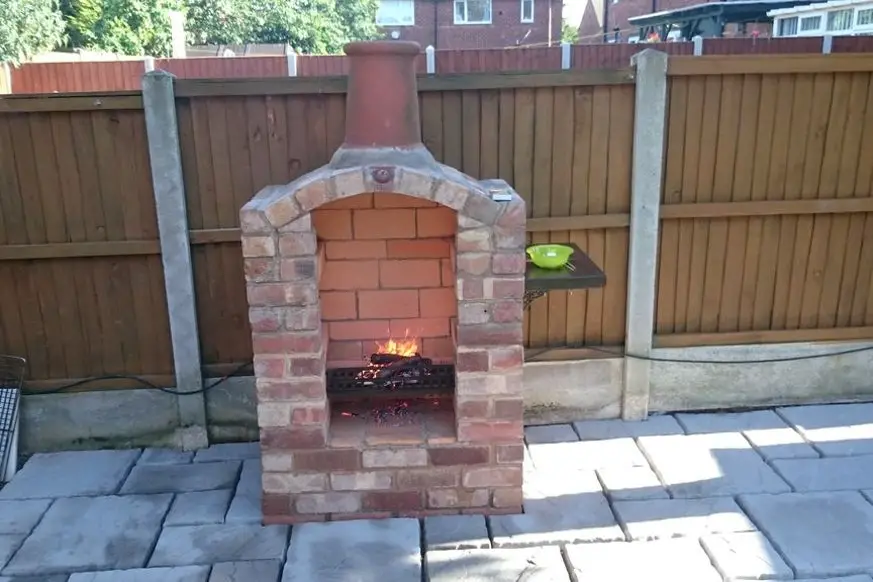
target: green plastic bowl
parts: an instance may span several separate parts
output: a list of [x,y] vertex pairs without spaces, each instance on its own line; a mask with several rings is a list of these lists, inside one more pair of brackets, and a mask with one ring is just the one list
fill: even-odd
[[568,246],[556,244],[544,244],[529,246],[526,250],[532,262],[538,267],[546,269],[558,269],[564,267],[569,260],[573,252],[572,248]]

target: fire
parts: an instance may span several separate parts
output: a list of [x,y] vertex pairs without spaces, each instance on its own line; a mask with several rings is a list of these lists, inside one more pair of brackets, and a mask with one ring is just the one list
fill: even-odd
[[418,340],[414,338],[410,339],[408,336],[401,340],[390,339],[384,344],[377,343],[377,353],[384,354],[394,354],[409,357],[413,356],[419,353],[419,349]]

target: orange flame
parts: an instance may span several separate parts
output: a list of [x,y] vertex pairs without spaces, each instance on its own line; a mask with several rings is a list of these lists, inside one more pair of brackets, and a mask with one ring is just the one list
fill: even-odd
[[389,339],[385,344],[377,343],[377,353],[388,354],[395,354],[408,357],[419,353],[419,349],[418,340],[414,338],[408,338],[408,331],[407,336],[401,340]]

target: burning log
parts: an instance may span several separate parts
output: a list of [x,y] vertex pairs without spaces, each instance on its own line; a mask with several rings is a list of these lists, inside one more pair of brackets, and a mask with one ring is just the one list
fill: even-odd
[[[424,358],[417,354],[413,356],[403,357],[381,367],[376,370],[375,378],[381,380],[389,380],[399,376],[403,377],[404,372],[420,371],[424,372],[433,365],[432,359]],[[373,356],[379,355],[375,353]]]

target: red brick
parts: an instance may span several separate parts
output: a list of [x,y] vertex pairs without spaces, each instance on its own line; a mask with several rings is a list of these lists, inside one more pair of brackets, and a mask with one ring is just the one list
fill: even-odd
[[522,462],[524,458],[524,448],[523,444],[520,443],[516,444],[503,444],[495,446],[495,452],[496,460],[499,464]]
[[391,472],[385,471],[361,471],[359,472],[349,472],[335,473],[331,474],[331,488],[336,491],[347,490],[380,490],[391,489],[393,484],[393,477]]
[[379,290],[375,291],[359,291],[358,296],[359,317],[363,319],[386,319],[392,317],[409,317],[414,318],[419,316],[419,292],[415,290]]
[[450,489],[434,489],[428,490],[428,506],[436,508],[453,507],[482,507],[488,505],[489,501],[489,491],[485,489],[469,490],[458,488]]
[[446,239],[434,238],[430,239],[398,240],[392,240],[387,242],[387,248],[388,258],[396,259],[413,258],[446,258],[450,257],[451,242]]
[[244,258],[259,257],[271,257],[275,255],[276,247],[275,242],[271,236],[251,236],[247,235],[242,237],[241,241],[242,247],[242,254]]
[[383,260],[379,262],[379,282],[383,288],[410,288],[437,287],[441,285],[440,264],[438,259],[408,259],[406,260]]
[[323,378],[304,378],[289,380],[273,380],[259,377],[256,382],[258,399],[267,401],[271,400],[280,401],[303,400],[317,400],[325,397],[325,382]]
[[306,307],[289,307],[284,310],[284,323],[285,329],[293,331],[320,330],[322,325],[320,310],[313,306]]
[[263,525],[267,526],[272,525],[296,525],[300,524],[326,521],[327,515],[306,515],[298,514],[294,508],[296,504],[292,499],[292,508],[291,513],[284,515],[269,515],[265,514],[263,518]]
[[391,239],[403,239],[416,238],[415,211],[410,209],[379,209],[375,210],[353,210],[353,220],[354,238],[363,240],[370,239],[380,240]]
[[316,278],[316,259],[313,257],[300,257],[302,258],[282,259],[280,263],[280,276],[283,281],[306,281]]
[[[302,428],[292,427],[286,428],[273,428],[261,430],[261,435],[260,439],[262,447],[268,449],[279,449],[283,450],[304,449],[322,449],[326,444],[325,431],[323,427],[304,427]],[[295,455],[295,466],[297,459]]]
[[419,469],[398,471],[397,476],[397,487],[403,489],[421,489],[431,487],[450,487],[459,485],[460,481],[460,471],[457,469],[433,468],[427,469]]
[[262,511],[264,515],[288,515],[291,511],[291,495],[269,494],[263,494],[261,500]]
[[510,344],[521,344],[523,340],[523,328],[521,325],[509,324],[479,324],[463,325],[459,324],[457,330],[457,340],[459,345],[469,346],[490,345],[496,346]]
[[516,368],[523,365],[524,357],[524,350],[522,346],[516,345],[517,346],[495,347],[489,349],[490,359],[490,370],[502,370]]
[[441,281],[442,286],[447,287],[454,287],[456,282],[455,263],[454,257],[449,259],[440,259]]
[[429,238],[450,236],[454,236],[457,231],[457,213],[452,209],[444,207],[416,210],[417,232],[419,238]]
[[249,309],[249,320],[252,332],[256,333],[267,332],[272,332],[280,330],[282,326],[281,310],[272,308],[253,308]]
[[526,260],[524,255],[520,253],[495,253],[492,258],[492,271],[496,274],[524,274],[526,267]]
[[327,259],[335,260],[374,259],[384,258],[388,256],[387,253],[386,241],[381,240],[377,241],[369,241],[356,240],[352,241],[328,241],[325,245]]
[[421,289],[419,293],[420,301],[420,313],[425,317],[453,317],[457,315],[457,308],[458,304],[454,289],[451,287],[441,287],[430,289]]
[[458,272],[473,275],[483,275],[489,272],[491,265],[491,253],[459,253],[457,256],[457,266]]
[[244,260],[244,271],[247,282],[265,282],[276,281],[278,272],[276,259],[270,258],[248,258]]
[[520,299],[524,296],[525,284],[524,279],[518,278],[508,278],[506,279],[490,279],[489,282],[491,290],[491,296],[495,299]]
[[308,451],[294,454],[294,463],[295,471],[308,471],[321,472],[344,471],[355,471],[361,469],[361,461],[360,452],[355,450],[341,450]]
[[455,356],[455,349],[454,344],[450,337],[442,337],[438,338],[424,338],[422,341],[422,348],[421,352],[423,356],[435,359],[453,359]]
[[330,513],[330,521],[366,520],[373,519],[383,519],[392,517],[392,512],[356,512],[354,513]]
[[351,291],[344,291],[326,292],[320,293],[322,320],[326,321],[345,320],[353,320],[358,318],[355,293]]
[[519,435],[523,434],[522,422],[492,422],[459,422],[458,427],[458,435],[459,441],[470,442],[481,442],[485,443],[515,441],[519,439]]
[[458,320],[460,324],[484,324],[490,321],[491,315],[491,304],[484,302],[474,302],[463,300],[458,304]]
[[362,360],[363,356],[362,343],[359,341],[328,341],[327,361],[343,361],[348,362]]
[[311,281],[290,283],[285,286],[285,303],[292,306],[302,306],[315,305],[318,297],[318,290],[315,281]]
[[292,355],[289,359],[289,369],[292,377],[309,376],[319,376],[324,374],[324,359],[321,357],[299,357]]
[[375,208],[413,208],[436,207],[436,203],[426,200],[402,194],[379,192],[374,195],[374,204]]
[[362,452],[363,467],[374,468],[398,467],[402,468],[426,465],[428,457],[425,449],[415,448],[399,448],[397,449],[373,449]]
[[495,226],[508,229],[518,228],[524,226],[526,218],[526,205],[522,199],[515,197],[513,200],[505,204],[501,215],[497,221]]
[[456,369],[460,372],[486,372],[489,368],[489,354],[487,350],[472,350],[458,349],[456,356]]
[[253,334],[253,352],[260,354],[281,354],[314,353],[320,352],[322,345],[321,331],[316,332],[286,333],[267,334],[259,333]]
[[512,399],[502,399],[494,401],[494,405],[493,418],[501,420],[516,421],[522,422],[523,418],[523,400],[520,398],[514,398]]
[[461,292],[461,299],[467,300],[474,299],[481,299],[485,297],[483,285],[483,281],[481,278],[466,277],[459,279]]
[[463,476],[462,486],[472,488],[510,486],[522,486],[522,468],[519,466],[506,466],[492,467],[485,467],[468,469]]
[[362,497],[362,506],[364,510],[373,511],[388,511],[393,512],[415,510],[423,509],[424,505],[421,492],[415,491],[376,491],[364,493]]
[[329,260],[325,262],[323,271],[321,275],[320,286],[321,290],[346,290],[375,289],[379,287],[379,265],[377,261],[345,261]]
[[489,463],[489,449],[484,446],[458,446],[456,447],[437,447],[429,449],[429,455],[431,464],[435,466],[474,465]]
[[457,252],[486,252],[491,250],[491,230],[484,228],[477,229],[469,229],[459,232],[457,236]]
[[347,513],[360,511],[361,505],[360,493],[350,492],[327,492],[323,493],[302,494],[297,497],[296,502],[296,508],[299,513],[306,514]]
[[522,301],[518,300],[506,300],[493,303],[491,307],[491,317],[494,322],[499,323],[521,322],[523,319],[523,308]]
[[386,338],[391,336],[389,324],[387,320],[378,321],[374,320],[368,321],[331,322],[329,325],[329,336],[331,340],[369,340],[377,338]]
[[311,215],[313,227],[319,239],[324,240],[352,240],[352,211],[348,210],[329,210],[320,208],[313,211]]
[[244,209],[240,211],[240,225],[242,233],[251,234],[268,234],[272,232],[273,228],[266,220],[262,212],[258,210]]
[[413,338],[444,337],[449,335],[449,322],[448,318],[419,318],[415,319],[394,319],[390,320],[390,337],[408,337]]
[[249,283],[247,286],[247,299],[249,304],[253,306],[281,306],[286,304],[286,294],[285,285],[277,283],[268,284],[266,283]]
[[291,421],[294,425],[321,424],[326,421],[326,405],[320,405],[302,406],[293,406],[291,413]]
[[510,228],[496,227],[493,232],[496,245],[498,249],[519,249],[524,248],[526,241],[526,233],[524,228]]
[[461,400],[456,403],[456,412],[458,419],[472,419],[479,420],[488,418],[489,414],[489,400]]
[[286,257],[315,255],[317,249],[316,242],[316,236],[312,233],[283,233],[279,240],[279,251],[281,256]]
[[359,194],[336,200],[330,201],[321,208],[332,210],[349,209],[365,209],[373,207],[373,194],[368,193],[366,194]]
[[285,377],[286,364],[285,357],[269,356],[271,355],[262,356],[256,353],[253,360],[253,367],[255,376],[259,378],[273,378],[280,379]]
[[493,491],[491,505],[496,508],[509,507],[520,507],[523,503],[523,492],[521,487],[517,486],[515,487],[504,487],[498,488]]

